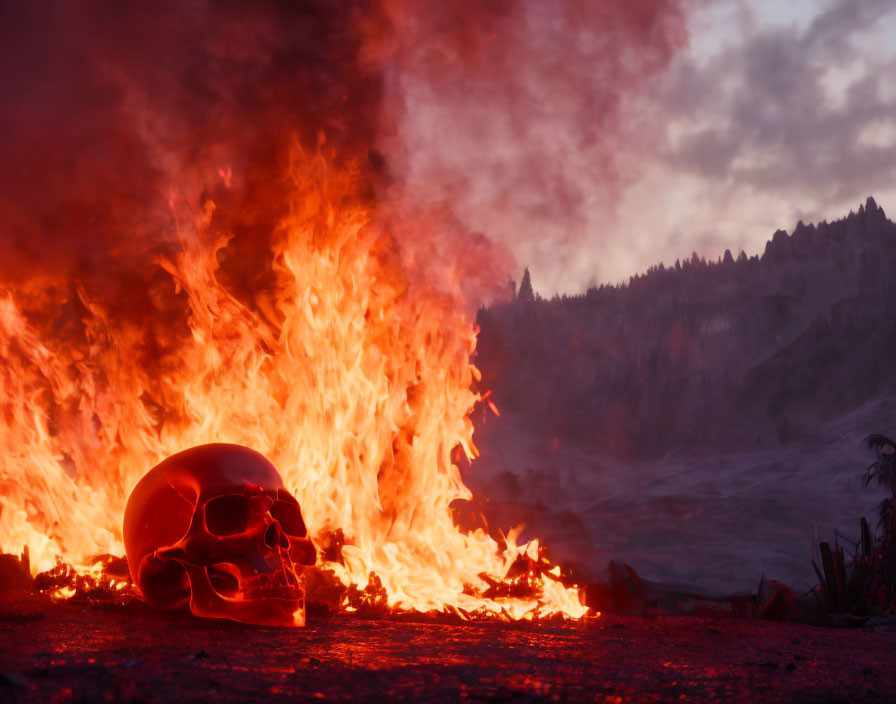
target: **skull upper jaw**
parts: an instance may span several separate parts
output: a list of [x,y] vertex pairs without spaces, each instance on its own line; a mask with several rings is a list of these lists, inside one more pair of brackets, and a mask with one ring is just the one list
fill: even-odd
[[184,564],[190,583],[190,610],[194,615],[209,618],[222,618],[255,625],[276,626],[305,626],[304,590],[299,582],[293,589],[280,592],[284,596],[263,596],[259,598],[228,597],[216,590],[210,579],[206,568],[196,565]]

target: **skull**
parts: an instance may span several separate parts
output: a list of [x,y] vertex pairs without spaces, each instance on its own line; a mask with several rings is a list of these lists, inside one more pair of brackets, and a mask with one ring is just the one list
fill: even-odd
[[135,487],[128,500],[124,518],[124,540],[131,576],[148,604],[167,610],[187,603],[195,616],[229,619],[259,625],[304,625],[304,595],[302,565],[314,565],[316,553],[308,535],[297,500],[283,488],[282,479],[272,463],[250,448],[230,444],[212,444],[195,447],[169,457],[149,471]]

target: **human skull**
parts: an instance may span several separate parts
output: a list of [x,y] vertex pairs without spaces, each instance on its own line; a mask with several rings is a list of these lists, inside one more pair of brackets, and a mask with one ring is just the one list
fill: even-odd
[[314,565],[316,554],[307,532],[297,500],[285,490],[279,473],[264,456],[246,447],[230,444],[207,444],[176,453],[150,470],[137,484],[129,498],[124,517],[124,540],[131,576],[148,604],[166,610],[188,603],[193,615],[263,625],[305,625],[302,565]]

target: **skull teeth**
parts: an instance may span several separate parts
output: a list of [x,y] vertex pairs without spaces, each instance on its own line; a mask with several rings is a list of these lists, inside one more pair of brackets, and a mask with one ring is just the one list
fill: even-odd
[[303,591],[299,583],[297,575],[286,570],[282,570],[269,574],[262,574],[243,581],[242,597],[247,600],[278,598],[294,600],[302,597]]

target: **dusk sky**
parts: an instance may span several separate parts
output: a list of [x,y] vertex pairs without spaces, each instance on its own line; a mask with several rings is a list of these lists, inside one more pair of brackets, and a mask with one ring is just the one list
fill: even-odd
[[[694,252],[713,260],[727,249],[759,255],[776,229],[792,230],[797,223],[841,218],[871,195],[891,215],[896,199],[896,0],[716,0],[682,7],[680,44],[667,60],[613,55],[613,81],[632,64],[647,66],[637,80],[624,76],[614,120],[598,123],[596,105],[608,104],[601,88],[609,80],[602,72],[612,40],[600,32],[600,18],[552,15],[551,6],[532,5],[517,25],[507,29],[527,50],[513,54],[501,86],[469,83],[454,91],[448,79],[440,86],[407,72],[395,81],[410,107],[400,133],[407,151],[406,174],[422,199],[452,201],[455,213],[467,226],[507,245],[521,268],[529,264],[535,288],[543,294],[581,291],[594,283],[619,282],[661,261],[667,265]],[[659,28],[677,41],[675,27]]]

